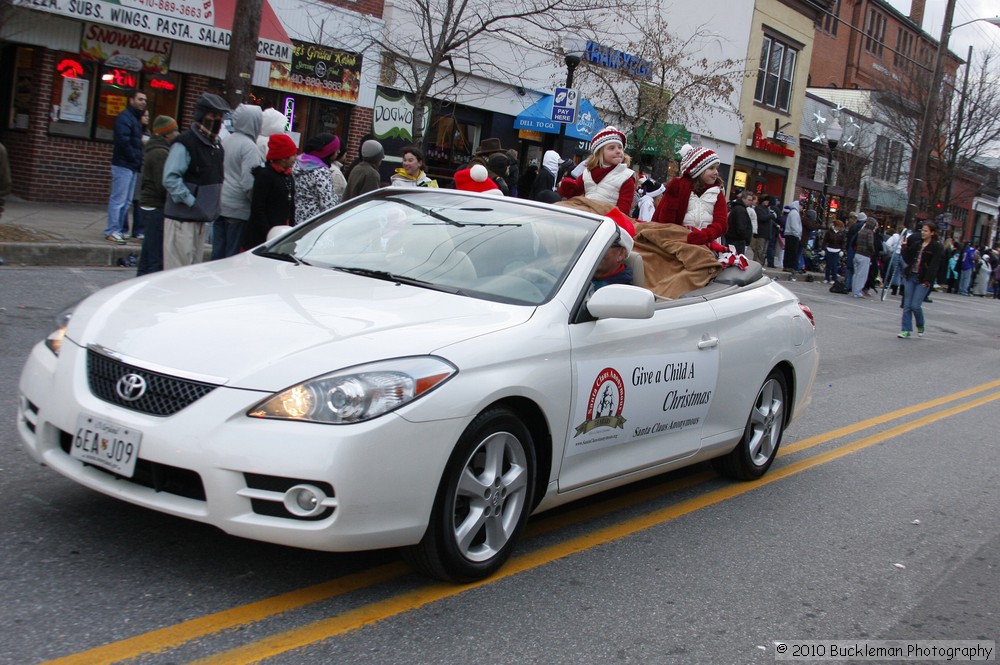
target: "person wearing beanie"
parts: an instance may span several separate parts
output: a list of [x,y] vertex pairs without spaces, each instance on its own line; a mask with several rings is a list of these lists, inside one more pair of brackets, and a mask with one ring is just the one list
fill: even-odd
[[221,215],[213,224],[211,260],[229,257],[238,253],[245,226],[250,217],[250,208],[254,182],[254,170],[263,163],[256,143],[263,125],[263,111],[259,106],[240,104],[231,115],[232,132],[223,139],[224,157],[224,177],[221,201]]
[[363,141],[360,152],[360,160],[350,169],[344,194],[345,201],[371,191],[377,190],[381,185],[381,178],[379,172],[379,167],[384,157],[384,149],[379,141],[372,139]]
[[251,202],[251,215],[245,228],[241,244],[243,250],[249,250],[264,242],[271,227],[286,225],[291,226],[295,225],[295,182],[291,171],[296,159],[297,147],[292,139],[286,134],[281,133],[270,136],[268,142],[267,163],[254,171],[254,184]]
[[640,186],[641,194],[638,204],[638,220],[646,222],[652,221],[656,206],[665,191],[665,186],[657,182],[651,178],[646,178],[641,187]]
[[592,153],[585,163],[583,173],[575,178],[564,178],[559,185],[559,194],[565,198],[583,196],[614,205],[623,213],[627,215],[631,211],[636,187],[635,173],[625,163],[626,136],[614,127],[609,126],[597,132],[591,140]]
[[425,172],[424,156],[421,150],[413,146],[409,146],[402,149],[402,167],[396,169],[390,180],[391,186],[404,187],[419,187],[438,188],[438,182],[430,178]]
[[281,112],[273,108],[265,108],[262,113],[262,123],[260,131],[256,141],[259,151],[261,164],[265,162],[268,148],[268,140],[271,135],[286,132],[287,120]]
[[677,224],[689,228],[688,243],[701,245],[715,241],[726,233],[728,226],[728,207],[718,169],[721,160],[715,152],[705,147],[694,147],[685,143],[680,152],[681,158],[679,174],[671,179],[653,217],[653,222]]
[[224,177],[224,152],[218,137],[224,115],[231,110],[225,100],[213,93],[202,93],[195,105],[194,123],[177,137],[172,144],[164,167],[163,182],[168,194],[164,209],[164,268],[168,269],[202,262],[207,225],[219,217],[221,210],[221,194]]
[[504,196],[502,191],[493,180],[489,177],[489,173],[486,167],[478,163],[466,169],[455,171],[454,178],[455,189],[463,191],[474,192],[500,196]]
[[299,156],[292,168],[292,173],[295,183],[295,225],[300,224],[340,203],[334,190],[330,167],[334,155],[339,152],[340,138],[324,131],[307,140],[303,147],[303,154]]
[[143,237],[141,250],[137,267],[137,276],[163,270],[163,239],[164,209],[167,193],[163,183],[163,172],[171,144],[178,135],[178,125],[172,117],[162,115],[156,117],[152,124],[152,135],[144,148],[139,200],[139,214],[142,219]]
[[618,227],[618,234],[598,264],[592,279],[592,285],[595,290],[611,284],[632,284],[634,275],[631,267],[626,262],[626,258],[633,248],[635,228],[631,220],[615,206],[605,216],[615,222]]

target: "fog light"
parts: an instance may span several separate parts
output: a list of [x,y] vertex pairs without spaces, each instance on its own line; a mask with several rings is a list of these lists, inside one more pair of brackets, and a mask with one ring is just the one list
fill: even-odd
[[321,513],[327,508],[322,503],[327,497],[321,489],[312,485],[302,484],[291,487],[285,492],[283,502],[287,511],[298,517],[312,517]]

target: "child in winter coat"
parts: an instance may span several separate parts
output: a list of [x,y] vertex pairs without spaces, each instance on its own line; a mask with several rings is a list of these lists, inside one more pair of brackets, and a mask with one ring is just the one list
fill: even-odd
[[559,194],[565,198],[583,196],[613,205],[626,215],[630,213],[634,197],[636,184],[635,173],[625,163],[626,136],[614,127],[608,126],[596,133],[591,141],[592,155],[586,160],[584,172],[578,178],[564,178],[559,185]]
[[688,244],[707,244],[716,240],[725,234],[728,228],[728,208],[722,182],[718,174],[718,166],[721,161],[716,152],[704,147],[695,147],[685,144],[681,149],[680,173],[670,181],[653,217],[654,222],[677,224],[689,228]]
[[641,187],[642,196],[639,198],[637,220],[645,222],[652,221],[655,212],[656,206],[665,191],[665,186],[658,183],[651,178],[647,178]]

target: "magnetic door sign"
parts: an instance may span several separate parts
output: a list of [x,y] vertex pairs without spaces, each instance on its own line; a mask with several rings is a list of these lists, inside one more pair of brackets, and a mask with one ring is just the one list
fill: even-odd
[[584,453],[649,437],[662,437],[701,426],[712,402],[718,375],[718,354],[693,352],[627,359],[615,363],[616,367],[594,362],[578,364],[576,398],[571,422],[574,427],[567,443],[566,456]]
[[293,41],[291,63],[272,63],[269,76],[269,87],[296,93],[354,103],[358,101],[362,58],[360,54],[348,52],[312,44]]

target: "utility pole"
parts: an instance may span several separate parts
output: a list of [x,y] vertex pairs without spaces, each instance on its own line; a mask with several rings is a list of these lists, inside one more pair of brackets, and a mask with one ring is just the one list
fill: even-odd
[[251,91],[252,78],[256,59],[262,13],[263,0],[236,0],[234,20],[227,63],[225,85],[225,98],[233,109],[247,99]]
[[956,4],[956,0],[948,0],[939,44],[936,54],[931,84],[927,96],[927,102],[921,125],[921,129],[913,164],[908,203],[905,216],[906,227],[911,228],[923,193],[926,188],[926,175],[928,158],[932,148],[933,132],[936,121],[937,108],[943,77],[944,60],[948,47]]

